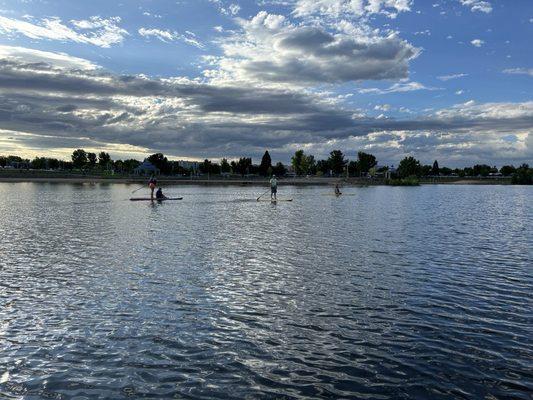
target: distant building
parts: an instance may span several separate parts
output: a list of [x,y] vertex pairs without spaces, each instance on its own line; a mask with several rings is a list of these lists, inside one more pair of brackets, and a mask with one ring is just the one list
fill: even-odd
[[144,176],[152,175],[156,175],[160,172],[158,168],[148,161],[145,160],[143,163],[134,169],[134,174],[137,175],[146,175]]

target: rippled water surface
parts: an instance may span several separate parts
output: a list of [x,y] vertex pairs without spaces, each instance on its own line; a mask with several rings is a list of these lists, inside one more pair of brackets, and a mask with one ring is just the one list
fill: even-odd
[[533,391],[533,187],[498,186],[446,186],[345,188],[346,197],[326,196],[327,188],[280,187],[280,196],[295,198],[292,203],[255,202],[262,188],[212,187],[170,187],[167,194],[184,196],[184,201],[160,204],[128,202],[133,185],[0,184],[0,398],[27,399],[217,398],[506,399],[531,399]]

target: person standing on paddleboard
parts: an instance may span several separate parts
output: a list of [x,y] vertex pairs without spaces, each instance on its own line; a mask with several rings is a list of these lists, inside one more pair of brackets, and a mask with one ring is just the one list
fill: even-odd
[[149,180],[148,185],[151,191],[151,198],[153,201],[154,197],[154,191],[157,185],[157,179],[152,175]]
[[270,179],[271,193],[271,200],[277,200],[277,180],[275,175],[272,175],[272,178]]

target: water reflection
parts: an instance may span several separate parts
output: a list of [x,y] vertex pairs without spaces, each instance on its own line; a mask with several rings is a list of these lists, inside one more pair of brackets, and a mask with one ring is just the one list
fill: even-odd
[[185,198],[174,203],[130,203],[131,185],[0,184],[0,212],[2,216],[0,276],[0,396],[35,398],[184,398],[326,398],[528,398],[532,390],[531,349],[533,275],[531,269],[532,225],[531,187],[427,186],[416,188],[373,187],[345,189],[346,197],[323,196],[324,188],[281,188],[293,203],[255,202],[257,188],[171,187],[165,191]]

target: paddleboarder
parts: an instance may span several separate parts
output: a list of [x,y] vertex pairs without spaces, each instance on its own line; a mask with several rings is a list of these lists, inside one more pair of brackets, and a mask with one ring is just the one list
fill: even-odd
[[159,200],[167,199],[167,197],[163,194],[162,189],[163,188],[158,188],[157,192],[156,193],[156,199]]
[[154,197],[154,191],[157,185],[157,180],[154,175],[151,175],[151,176],[149,180],[148,185],[151,191],[151,198],[153,201]]
[[272,178],[270,179],[271,195],[271,200],[277,201],[277,180],[275,175],[272,175]]

